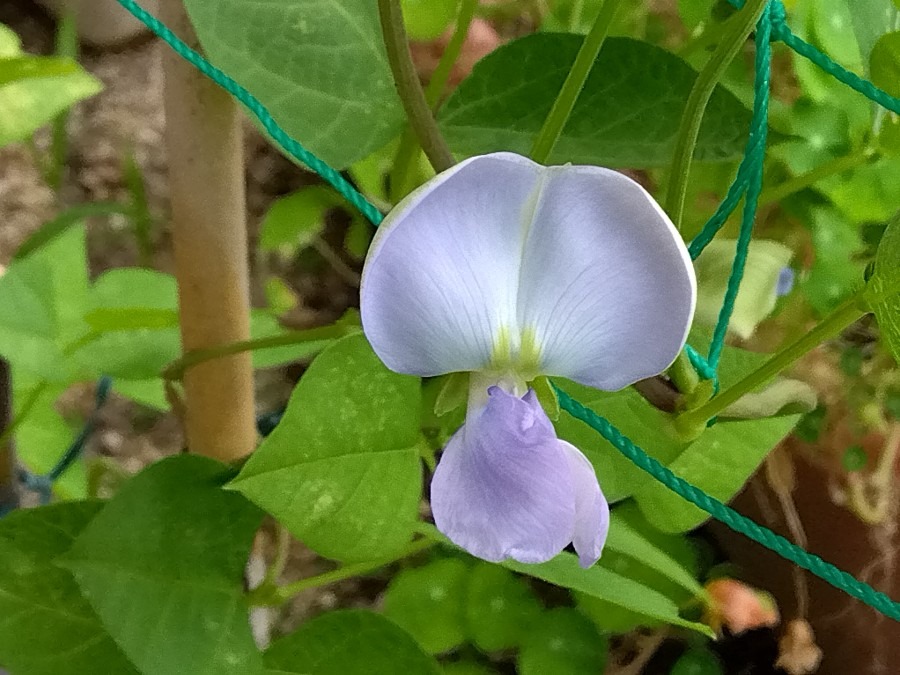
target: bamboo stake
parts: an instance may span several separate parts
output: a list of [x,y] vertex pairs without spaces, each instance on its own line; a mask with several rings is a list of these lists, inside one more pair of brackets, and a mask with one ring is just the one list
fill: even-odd
[[[166,130],[172,212],[172,228],[179,293],[181,331],[184,351],[207,349],[249,339],[249,283],[242,136],[238,107],[231,97],[174,53],[166,50],[164,57]],[[225,461],[237,460],[253,451],[256,440],[251,354],[241,353],[197,365],[184,374],[187,442],[191,451]],[[181,0],[163,0],[160,4],[162,20],[195,49],[198,41]]]

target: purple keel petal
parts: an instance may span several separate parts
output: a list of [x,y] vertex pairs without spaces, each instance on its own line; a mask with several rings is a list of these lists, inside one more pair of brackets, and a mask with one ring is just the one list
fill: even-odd
[[609,505],[600,488],[594,468],[584,455],[574,446],[565,441],[559,441],[566,451],[571,471],[575,490],[576,512],[576,521],[573,542],[582,567],[587,568],[593,565],[600,558],[608,533],[610,518]]
[[532,390],[522,399],[493,386],[484,410],[471,415],[469,421],[452,437],[445,450],[433,478],[431,490],[432,509],[437,527],[456,544],[476,556],[495,563],[510,557],[526,564],[543,562],[555,557],[575,536],[576,492],[568,455]]

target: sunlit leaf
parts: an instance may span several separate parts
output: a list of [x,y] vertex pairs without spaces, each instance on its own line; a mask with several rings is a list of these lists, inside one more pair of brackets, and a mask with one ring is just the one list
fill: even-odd
[[324,556],[340,560],[371,560],[396,554],[411,539],[421,492],[419,448],[420,380],[392,373],[379,361],[362,335],[351,335],[333,344],[315,359],[294,390],[282,421],[251,457],[232,485],[275,517],[308,546]]
[[243,0],[188,0],[185,4],[206,54],[215,64],[248,89],[263,103],[286,131],[334,168],[344,168],[381,147],[397,134],[403,121],[401,105],[393,84],[381,35],[376,3],[369,0],[282,0],[278,2],[254,3]]

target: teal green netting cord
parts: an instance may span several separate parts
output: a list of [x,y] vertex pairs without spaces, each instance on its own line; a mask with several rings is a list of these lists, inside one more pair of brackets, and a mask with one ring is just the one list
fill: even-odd
[[132,0],[118,0],[120,4],[173,49],[176,53],[233,96],[251,112],[275,141],[293,157],[308,167],[331,186],[373,224],[377,226],[383,218],[382,213],[361,194],[338,172],[305,148],[288,134],[274,119],[268,111],[256,97],[222,71],[213,65],[174,34],[170,29]]
[[685,499],[703,510],[732,529],[744,535],[812,573],[887,616],[900,622],[900,604],[849,574],[751,520],[686,481],[648,455],[620,432],[608,421],[569,396],[559,388],[555,388],[561,407],[574,417],[597,431],[629,460]]
[[[733,296],[742,276],[761,184],[768,102],[770,38],[781,41],[838,79],[889,110],[900,114],[900,101],[841,67],[815,48],[794,36],[786,25],[784,6],[777,0],[769,2],[757,27],[757,44],[754,113],[745,156],[723,203],[688,248],[694,259],[711,240],[746,194],[737,254],[729,283]],[[738,532],[745,535],[892,619],[900,621],[900,604],[849,574],[749,519],[673,473],[628,439],[607,420],[568,396],[564,391],[556,389],[561,407],[596,431],[633,463],[680,496]],[[169,29],[132,0],[117,1],[180,55],[245,105],[272,137],[292,156],[313,170],[376,226],[384,219],[381,212],[336,171],[323,162],[285,132],[257,98],[174,35]],[[714,339],[708,361],[690,347],[686,347],[689,359],[700,375],[715,380],[715,365],[722,346],[715,347],[718,339],[724,342],[723,329],[721,337]],[[731,310],[724,307],[719,322],[727,326]],[[744,3],[730,0],[737,7]]]

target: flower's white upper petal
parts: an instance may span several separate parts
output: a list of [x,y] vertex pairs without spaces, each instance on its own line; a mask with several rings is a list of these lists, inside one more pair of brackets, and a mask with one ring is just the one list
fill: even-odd
[[378,356],[393,370],[425,377],[455,371],[480,370],[487,365],[502,327],[515,321],[515,300],[525,226],[522,218],[529,220],[540,167],[516,154],[500,153],[468,159],[434,179],[397,206],[380,227],[365,264],[361,289],[361,310],[363,329]]
[[673,362],[685,341],[694,310],[697,289],[693,267],[682,239],[664,212],[640,185],[623,175],[607,169],[585,166],[564,166],[545,169],[541,191],[524,252],[518,302],[520,328],[533,330],[541,356],[540,372],[565,377],[605,390],[616,390],[664,370]]

